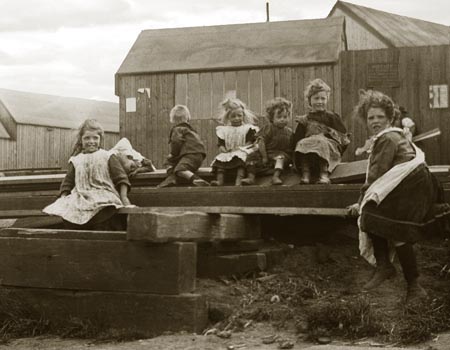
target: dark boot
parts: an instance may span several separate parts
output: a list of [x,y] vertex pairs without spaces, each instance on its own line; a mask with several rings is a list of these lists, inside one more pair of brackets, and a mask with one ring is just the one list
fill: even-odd
[[382,284],[385,280],[389,279],[394,276],[395,276],[396,272],[395,268],[392,264],[389,259],[388,243],[386,239],[380,237],[375,235],[370,235],[373,245],[375,258],[377,264],[375,272],[370,280],[363,286],[363,290],[370,290],[375,288]]
[[395,248],[398,255],[399,260],[407,285],[406,304],[413,303],[427,297],[427,293],[418,282],[419,273],[418,271],[416,258],[413,247],[411,243],[407,243],[401,246]]

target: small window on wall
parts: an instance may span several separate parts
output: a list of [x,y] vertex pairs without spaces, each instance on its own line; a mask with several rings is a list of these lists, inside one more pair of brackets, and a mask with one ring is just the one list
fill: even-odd
[[441,109],[448,108],[448,86],[447,84],[443,84],[441,85],[430,85],[429,88],[429,105],[430,109]]

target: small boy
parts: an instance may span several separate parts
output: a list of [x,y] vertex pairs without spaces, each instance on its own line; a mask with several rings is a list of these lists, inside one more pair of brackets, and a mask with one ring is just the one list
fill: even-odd
[[206,156],[206,152],[205,147],[199,136],[193,127],[189,123],[191,118],[190,113],[187,107],[183,105],[177,105],[170,111],[170,122],[174,125],[170,131],[169,136],[169,141],[170,153],[165,163],[168,167],[167,171],[168,177],[162,183],[158,185],[158,188],[173,186],[177,184],[177,177],[183,178],[187,180],[195,186],[209,186],[209,183],[197,176],[195,173],[198,170]]

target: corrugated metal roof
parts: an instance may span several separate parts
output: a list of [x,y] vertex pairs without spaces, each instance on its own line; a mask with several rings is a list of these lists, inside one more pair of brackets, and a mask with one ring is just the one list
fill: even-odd
[[146,30],[142,31],[117,72],[119,74],[212,70],[308,64],[325,63],[337,61],[345,39],[344,34],[344,18],[329,18],[316,20],[304,20],[198,27]]
[[4,89],[0,89],[0,100],[8,110],[15,121],[19,124],[25,124],[74,129],[78,128],[83,121],[88,118],[92,118],[97,119],[106,132],[119,132],[119,104],[117,103],[51,95],[17,91]]
[[444,25],[399,15],[369,8],[338,0],[328,16],[331,16],[336,7],[347,13],[362,24],[369,27],[380,35],[388,46],[399,47],[419,46],[440,45],[446,45],[450,44],[450,32],[449,27]]

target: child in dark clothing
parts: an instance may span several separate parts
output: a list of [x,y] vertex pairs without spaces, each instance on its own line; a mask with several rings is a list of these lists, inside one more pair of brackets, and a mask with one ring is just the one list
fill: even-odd
[[320,79],[315,79],[309,83],[305,91],[305,99],[311,110],[308,114],[297,118],[298,125],[295,131],[293,139],[294,153],[294,162],[296,167],[301,173],[301,183],[306,184],[310,183],[312,167],[319,168],[319,178],[318,183],[323,184],[330,184],[329,175],[341,160],[342,155],[350,141],[346,133],[346,129],[339,115],[326,109],[331,89],[327,84]]
[[251,185],[255,183],[255,175],[257,172],[264,171],[268,169],[275,169],[272,178],[272,185],[281,185],[283,182],[280,177],[282,170],[290,165],[291,161],[291,157],[292,129],[287,126],[291,115],[292,103],[281,96],[269,101],[266,111],[270,123],[266,124],[256,135],[259,152],[255,152],[250,155],[247,160],[247,167],[248,177],[242,180],[242,184]]
[[170,131],[169,138],[170,153],[165,164],[169,166],[167,170],[168,177],[158,186],[158,188],[172,186],[177,184],[177,177],[185,179],[195,186],[209,186],[208,182],[198,177],[195,173],[201,165],[206,155],[205,147],[199,136],[193,127],[189,123],[191,118],[190,113],[187,107],[183,105],[177,105],[170,111],[170,122],[174,125]]
[[212,181],[210,185],[221,186],[224,184],[225,171],[236,170],[235,186],[240,186],[245,175],[247,155],[253,151],[252,146],[255,140],[255,135],[258,130],[258,126],[252,125],[256,122],[256,118],[243,102],[238,99],[234,98],[228,99],[221,103],[220,107],[222,111],[219,120],[223,125],[217,126],[216,131],[220,153],[216,156],[212,163],[213,172],[216,172],[216,180]]
[[102,229],[109,229],[108,222],[118,208],[131,205],[127,195],[130,188],[128,177],[119,160],[114,154],[101,148],[104,135],[103,129],[95,119],[88,119],[80,127],[76,144],[70,160],[67,173],[60,190],[61,195],[54,203],[44,208],[43,213],[60,216],[71,228]]

